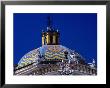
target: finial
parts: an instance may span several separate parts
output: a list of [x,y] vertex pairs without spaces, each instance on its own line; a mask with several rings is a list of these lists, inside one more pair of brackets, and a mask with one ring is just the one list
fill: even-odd
[[95,64],[95,60],[93,59],[92,63]]

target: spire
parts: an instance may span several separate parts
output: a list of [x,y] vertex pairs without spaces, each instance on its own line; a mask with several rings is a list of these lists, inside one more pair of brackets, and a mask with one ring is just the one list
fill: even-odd
[[52,29],[51,26],[52,22],[50,18],[50,16],[48,16],[47,19],[47,30],[51,30]]

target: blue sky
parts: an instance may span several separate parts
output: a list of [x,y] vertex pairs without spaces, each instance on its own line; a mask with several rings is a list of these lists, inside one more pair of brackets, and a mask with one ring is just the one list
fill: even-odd
[[52,20],[52,24],[53,28],[58,29],[60,32],[60,44],[69,48],[73,50],[77,50],[75,51],[79,53],[86,59],[87,62],[91,62],[93,58],[96,60],[97,60],[97,14],[95,13],[14,13],[13,18],[14,16],[14,64],[17,64],[18,62],[22,57],[23,56],[30,51],[37,48],[41,46],[41,34],[42,30],[45,30],[46,32],[47,22],[47,16],[50,16]]

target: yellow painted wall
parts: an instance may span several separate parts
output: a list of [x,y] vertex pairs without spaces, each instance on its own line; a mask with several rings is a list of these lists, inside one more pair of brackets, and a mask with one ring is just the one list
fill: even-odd
[[46,37],[47,41],[47,44],[50,44],[50,35],[48,33]]
[[53,35],[53,44],[56,44],[56,37],[57,36]]
[[42,36],[42,45],[44,45],[44,36]]

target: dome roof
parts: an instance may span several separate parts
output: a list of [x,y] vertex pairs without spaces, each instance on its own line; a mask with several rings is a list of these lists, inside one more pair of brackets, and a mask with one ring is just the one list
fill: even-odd
[[53,60],[57,59],[60,60],[64,60],[65,58],[65,51],[68,52],[68,56],[67,54],[68,59],[70,59],[72,61],[79,60],[83,60],[84,61],[83,57],[76,52],[72,50],[67,48],[67,47],[60,45],[43,45],[43,46],[33,50],[24,55],[21,59],[18,64],[18,67],[16,68],[19,68],[35,62],[38,62],[40,60]]

